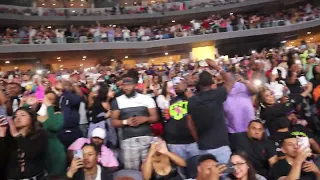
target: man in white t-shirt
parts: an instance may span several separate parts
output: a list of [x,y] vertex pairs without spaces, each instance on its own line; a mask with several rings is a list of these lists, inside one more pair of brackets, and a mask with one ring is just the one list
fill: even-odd
[[65,42],[64,39],[65,33],[64,29],[56,29],[55,31],[56,35],[57,43],[64,43]]
[[31,25],[29,28],[29,44],[34,44],[33,39],[37,32]]
[[126,27],[124,27],[122,31],[123,35],[123,37],[124,41],[129,41],[130,37],[130,30]]

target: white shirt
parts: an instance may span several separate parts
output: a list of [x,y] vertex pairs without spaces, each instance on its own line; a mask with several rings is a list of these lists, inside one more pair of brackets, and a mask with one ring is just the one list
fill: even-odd
[[29,37],[31,37],[35,36],[37,31],[34,29],[30,29],[29,32]]
[[145,35],[145,30],[143,29],[139,29],[138,32],[138,36],[139,38]]
[[124,39],[125,38],[129,38],[130,36],[130,30],[126,29],[122,30],[122,31]]
[[97,37],[101,35],[100,28],[99,26],[98,28],[94,29],[94,36]]

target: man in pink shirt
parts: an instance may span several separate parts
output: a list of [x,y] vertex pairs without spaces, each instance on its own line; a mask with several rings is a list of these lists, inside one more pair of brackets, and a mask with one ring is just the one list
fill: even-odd
[[85,138],[80,138],[70,145],[68,149],[68,153],[71,157],[72,159],[73,155],[73,152],[76,150],[81,150],[83,146],[83,145],[92,143],[98,146],[101,146],[101,152],[100,157],[98,160],[99,164],[100,162],[103,167],[111,168],[113,170],[117,170],[119,164],[113,152],[107,147],[103,144],[104,142],[104,138],[106,137],[106,133],[104,129],[100,128],[95,128],[92,132],[92,137],[91,139]]

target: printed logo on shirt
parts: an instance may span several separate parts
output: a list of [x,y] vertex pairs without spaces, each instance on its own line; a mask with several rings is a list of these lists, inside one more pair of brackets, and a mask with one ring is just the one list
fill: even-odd
[[187,109],[188,101],[178,101],[174,103],[175,104],[170,105],[169,110],[170,116],[175,120],[180,120],[187,115]]

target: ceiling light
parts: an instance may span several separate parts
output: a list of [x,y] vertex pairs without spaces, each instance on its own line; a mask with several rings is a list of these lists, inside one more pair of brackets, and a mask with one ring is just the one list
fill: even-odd
[[58,61],[61,62],[60,58]]
[[75,10],[71,11],[74,13],[75,13]]
[[292,41],[291,44],[294,44],[296,42]]
[[116,27],[116,25],[113,25],[113,27]]
[[113,60],[115,59],[111,59],[111,62],[115,61]]
[[311,32],[307,32],[307,34],[311,34]]
[[87,60],[83,58],[82,60],[85,61],[83,60]]
[[57,4],[52,4],[54,6]]
[[124,4],[127,5],[127,3]]
[[172,20],[172,23],[176,22],[174,21],[176,20]]
[[153,58],[151,61],[154,62]]
[[57,59],[61,59],[61,57],[57,57]]
[[64,69],[59,69],[62,71]]
[[38,69],[40,70],[36,70],[37,74],[42,74],[42,70]]
[[63,67],[63,65],[60,65],[60,67]]
[[83,6],[83,4],[80,5]]
[[11,62],[9,61],[5,61],[6,64],[9,64]]
[[109,27],[112,27],[112,24],[110,24]]
[[83,56],[83,58],[86,58],[86,56]]
[[137,2],[134,2],[134,4],[137,4]]
[[166,55],[168,55],[167,51],[165,54]]
[[50,29],[53,27],[49,26],[46,28]]
[[252,55],[253,54],[257,52],[254,50],[251,51]]
[[45,3],[43,3],[42,6],[45,6]]
[[150,2],[155,3],[155,1],[153,0]]
[[80,66],[83,66],[83,64],[80,64]]
[[313,38],[310,38],[310,40],[313,40]]
[[288,41],[283,40],[283,41],[280,42],[283,43],[283,44],[287,42]]
[[233,13],[230,13],[230,15],[233,15]]
[[80,0],[83,2],[85,0]]
[[126,60],[128,57],[129,56],[125,56]]
[[73,4],[70,4],[70,6],[73,6]]
[[307,41],[307,43],[310,43],[312,41]]
[[18,69],[18,67],[13,68],[16,69]]

